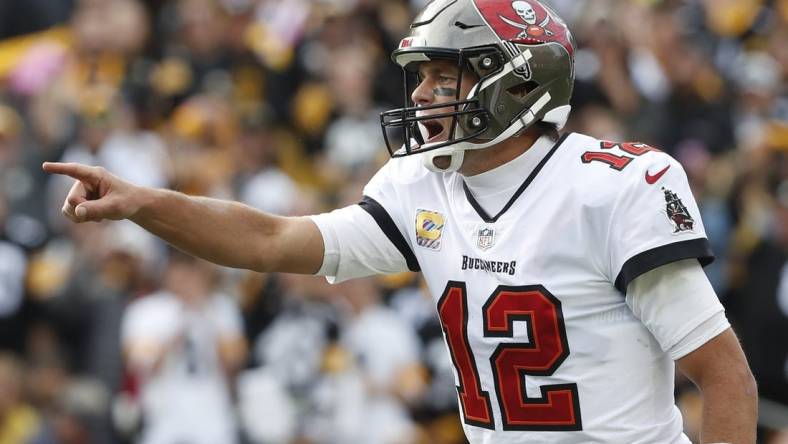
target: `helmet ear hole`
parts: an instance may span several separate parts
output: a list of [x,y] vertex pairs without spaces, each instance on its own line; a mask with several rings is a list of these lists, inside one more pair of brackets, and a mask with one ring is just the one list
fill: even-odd
[[524,101],[526,96],[531,92],[538,88],[539,84],[534,81],[528,81],[511,87],[506,90],[509,94],[519,101]]

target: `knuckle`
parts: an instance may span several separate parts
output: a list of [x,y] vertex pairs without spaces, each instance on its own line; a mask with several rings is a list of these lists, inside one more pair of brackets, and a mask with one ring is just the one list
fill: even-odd
[[119,213],[121,208],[119,202],[115,201],[110,201],[107,205],[104,212],[112,214]]

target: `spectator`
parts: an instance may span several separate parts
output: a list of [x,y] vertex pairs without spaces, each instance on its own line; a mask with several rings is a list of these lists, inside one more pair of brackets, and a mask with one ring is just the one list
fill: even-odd
[[238,443],[232,393],[234,376],[246,360],[246,347],[238,308],[228,296],[214,293],[216,272],[205,263],[173,251],[166,271],[162,290],[133,302],[128,308],[122,323],[122,342],[128,370],[132,376],[138,378],[141,389],[140,400],[145,422],[139,441],[143,444],[200,443]]
[[28,263],[25,251],[17,245],[4,239],[4,232],[3,228],[6,220],[5,196],[0,193],[0,339],[0,348],[17,349],[19,345],[19,316],[24,300],[24,280],[26,275]]
[[730,308],[734,320],[741,325],[742,343],[759,384],[759,390],[762,397],[788,406],[788,343],[774,338],[775,333],[788,330],[788,181],[784,181],[775,189],[771,229],[767,236],[760,240],[747,258],[743,280],[733,293]]
[[347,302],[349,320],[346,331],[342,334],[342,343],[355,357],[367,387],[360,433],[358,442],[388,444],[413,441],[416,431],[406,405],[420,399],[426,387],[420,357],[421,353],[419,340],[412,326],[398,316],[397,312],[382,305],[382,299],[373,279],[368,278],[345,282],[338,286],[337,291]]
[[40,418],[36,411],[26,402],[23,396],[24,380],[24,370],[20,361],[15,356],[4,353],[0,355],[0,443],[5,444],[23,443],[35,437],[40,427]]

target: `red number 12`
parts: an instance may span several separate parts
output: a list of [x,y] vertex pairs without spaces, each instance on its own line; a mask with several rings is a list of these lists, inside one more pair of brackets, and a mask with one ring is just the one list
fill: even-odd
[[[532,286],[498,286],[483,307],[484,337],[513,337],[513,322],[527,321],[529,343],[499,343],[490,360],[504,430],[551,431],[573,431],[582,429],[577,385],[573,383],[541,386],[541,398],[529,398],[525,390],[525,376],[547,376],[553,374],[568,356],[569,352],[560,301],[540,285]],[[438,303],[438,311],[454,365],[460,378],[460,384],[457,388],[465,422],[472,425],[491,429],[495,428],[488,391],[482,389],[474,356],[469,344],[467,334],[468,312],[465,282],[450,281]]]
[[[607,164],[612,168],[619,171],[623,170],[633,159],[633,157],[625,156],[618,156],[607,152],[587,151],[581,155],[582,162],[587,164],[596,161]],[[634,156],[640,156],[648,152],[655,151],[661,151],[645,144],[636,142],[622,143],[618,143],[606,141],[600,143],[600,149],[609,150],[618,147],[623,151]]]

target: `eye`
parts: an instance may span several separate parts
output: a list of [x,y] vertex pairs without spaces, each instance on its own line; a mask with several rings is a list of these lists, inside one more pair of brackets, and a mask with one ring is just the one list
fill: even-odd
[[456,79],[455,78],[443,75],[441,75],[438,77],[438,81],[442,84],[448,84],[456,81]]

